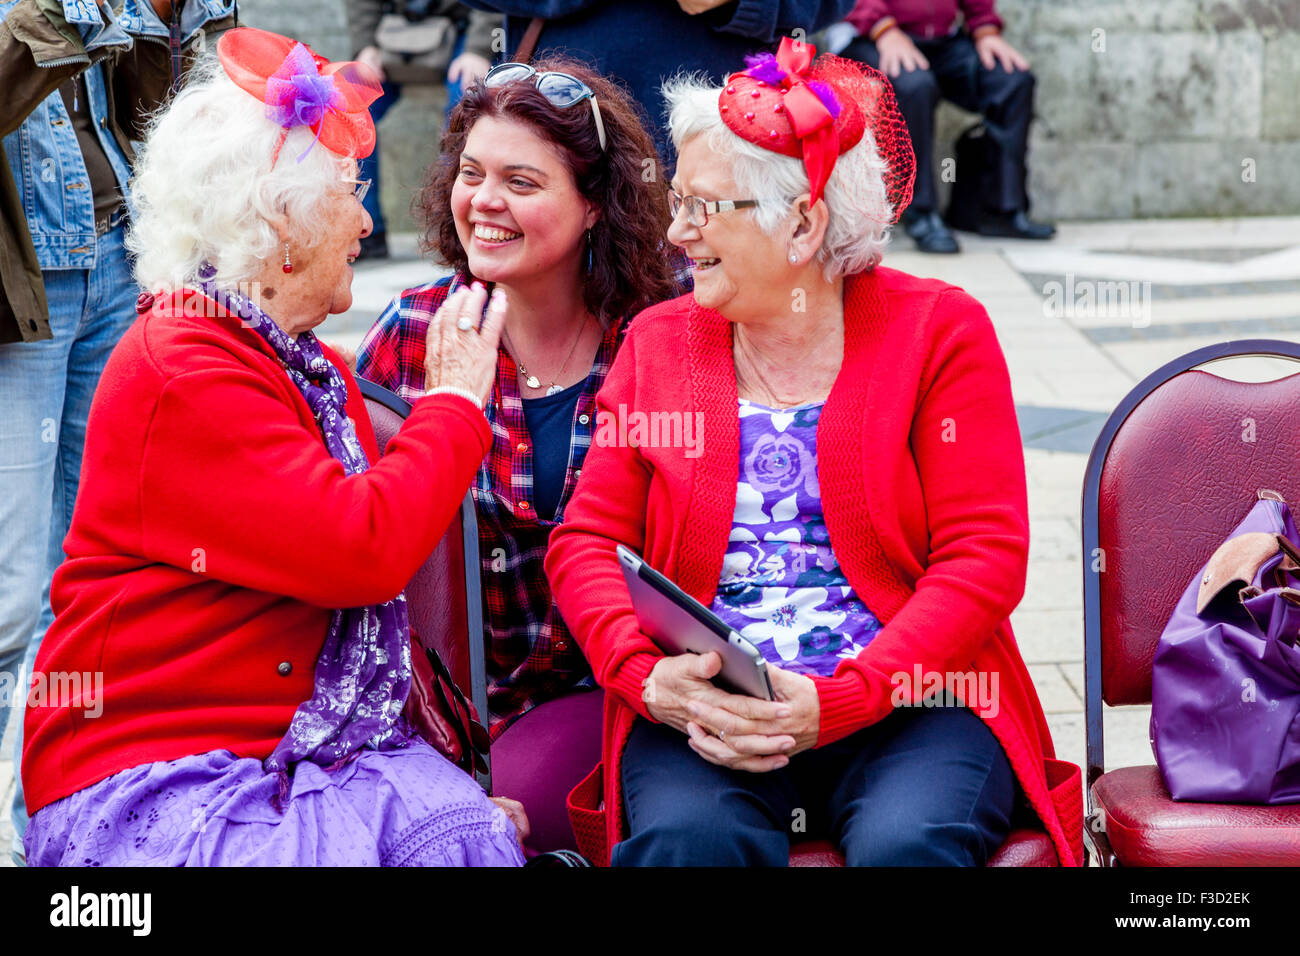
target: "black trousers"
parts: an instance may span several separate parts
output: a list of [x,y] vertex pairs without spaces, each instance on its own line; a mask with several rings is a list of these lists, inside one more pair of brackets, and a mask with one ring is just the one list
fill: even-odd
[[[995,184],[984,200],[987,209],[1010,213],[1027,208],[1025,160],[1029,125],[1033,110],[1034,78],[1031,72],[1018,70],[1008,73],[996,62],[992,70],[983,68],[970,36],[962,32],[933,40],[911,37],[930,64],[930,70],[903,71],[890,79],[911,137],[917,170],[911,209],[920,212],[936,211],[938,202],[933,160],[934,112],[942,96],[965,110],[982,114],[994,157],[991,181]],[[879,68],[879,54],[873,41],[861,36],[841,54]]]
[[784,769],[761,773],[726,769],[705,761],[688,746],[686,735],[666,725],[636,720],[623,755],[623,791],[631,835],[613,849],[613,866],[786,866],[792,840],[827,836],[843,851],[848,866],[983,866],[1009,834],[1019,791],[1015,775],[999,742],[977,714],[959,705],[928,708],[899,708],[884,719],[837,742],[796,755]]

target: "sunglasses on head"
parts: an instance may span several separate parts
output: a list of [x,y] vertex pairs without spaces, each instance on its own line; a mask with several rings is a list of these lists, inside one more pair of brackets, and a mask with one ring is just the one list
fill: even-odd
[[482,80],[486,88],[501,87],[532,78],[535,86],[550,103],[559,108],[567,108],[589,99],[602,153],[606,148],[606,136],[600,111],[595,94],[588,85],[570,74],[552,71],[539,73],[530,65],[512,62],[501,64],[491,69]]

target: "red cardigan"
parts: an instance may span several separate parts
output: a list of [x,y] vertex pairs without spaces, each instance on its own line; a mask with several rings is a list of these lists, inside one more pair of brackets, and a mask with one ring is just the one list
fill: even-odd
[[[980,304],[955,286],[879,268],[846,280],[844,360],[819,422],[819,475],[828,530],[841,567],[858,594],[885,626],[856,659],[843,661],[832,678],[817,678],[822,720],[818,746],[833,742],[890,715],[897,673],[987,671],[999,674],[998,713],[983,717],[1003,747],[1025,794],[1066,865],[1082,862],[1080,776],[1077,766],[1056,760],[1044,715],[1006,619],[1023,594],[1029,548],[1025,469],[1006,365],[989,318]],[[605,851],[626,834],[622,810],[620,756],[636,716],[650,719],[641,698],[643,681],[662,654],[639,630],[613,547],[624,542],[707,606],[714,599],[733,518],[740,447],[731,323],[685,296],[646,310],[635,319],[597,402],[600,413],[693,411],[702,414],[704,450],[643,446],[636,449],[594,440],[564,522],[552,535],[546,565],[559,608],[607,691],[603,765],[605,814]]]
[[36,667],[42,672],[102,673],[102,715],[88,716],[84,700],[26,709],[23,783],[30,812],[130,767],[219,749],[265,759],[282,737],[297,706],[309,697],[331,609],[389,600],[402,590],[448,526],[492,439],[484,416],[465,399],[443,395],[421,398],[382,459],[357,384],[337,355],[325,350],[348,383],[347,409],[373,467],[352,477],[328,453],[308,406],[264,341],[214,304],[193,292],[162,300],[131,327],[108,361],[90,412],[77,504],[51,594],[55,620],[41,646]]

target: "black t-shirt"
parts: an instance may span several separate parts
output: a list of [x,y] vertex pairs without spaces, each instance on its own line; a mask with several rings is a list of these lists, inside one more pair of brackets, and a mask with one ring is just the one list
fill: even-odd
[[92,191],[95,217],[97,221],[106,218],[122,201],[116,178],[109,160],[95,132],[89,109],[88,97],[84,82],[81,78],[74,77],[60,86],[59,90],[75,132],[90,182],[89,187]]
[[533,501],[535,512],[542,519],[549,520],[553,518],[563,492],[571,450],[573,421],[578,401],[586,381],[575,384],[553,395],[522,400],[526,427],[532,440],[533,452]]

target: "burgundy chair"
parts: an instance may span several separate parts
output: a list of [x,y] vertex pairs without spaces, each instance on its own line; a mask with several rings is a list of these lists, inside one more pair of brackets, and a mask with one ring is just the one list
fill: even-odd
[[1258,806],[1173,802],[1155,765],[1105,770],[1102,705],[1150,704],[1153,655],[1163,628],[1187,584],[1252,506],[1260,489],[1273,489],[1290,502],[1300,502],[1300,374],[1265,383],[1235,382],[1195,367],[1232,356],[1265,355],[1300,361],[1300,344],[1268,340],[1240,340],[1195,350],[1163,366],[1136,386],[1108,419],[1093,448],[1086,472],[1082,503],[1087,769],[1085,844],[1103,866],[1300,865],[1300,806]]
[[[476,513],[471,495],[467,493],[453,522],[430,557],[422,565],[405,589],[410,624],[424,646],[437,650],[461,691],[469,688],[469,698],[480,715],[487,714],[486,665],[483,640],[482,605]],[[392,392],[363,378],[358,381],[382,455],[411,410],[410,404]],[[490,771],[479,779],[490,790]]]

